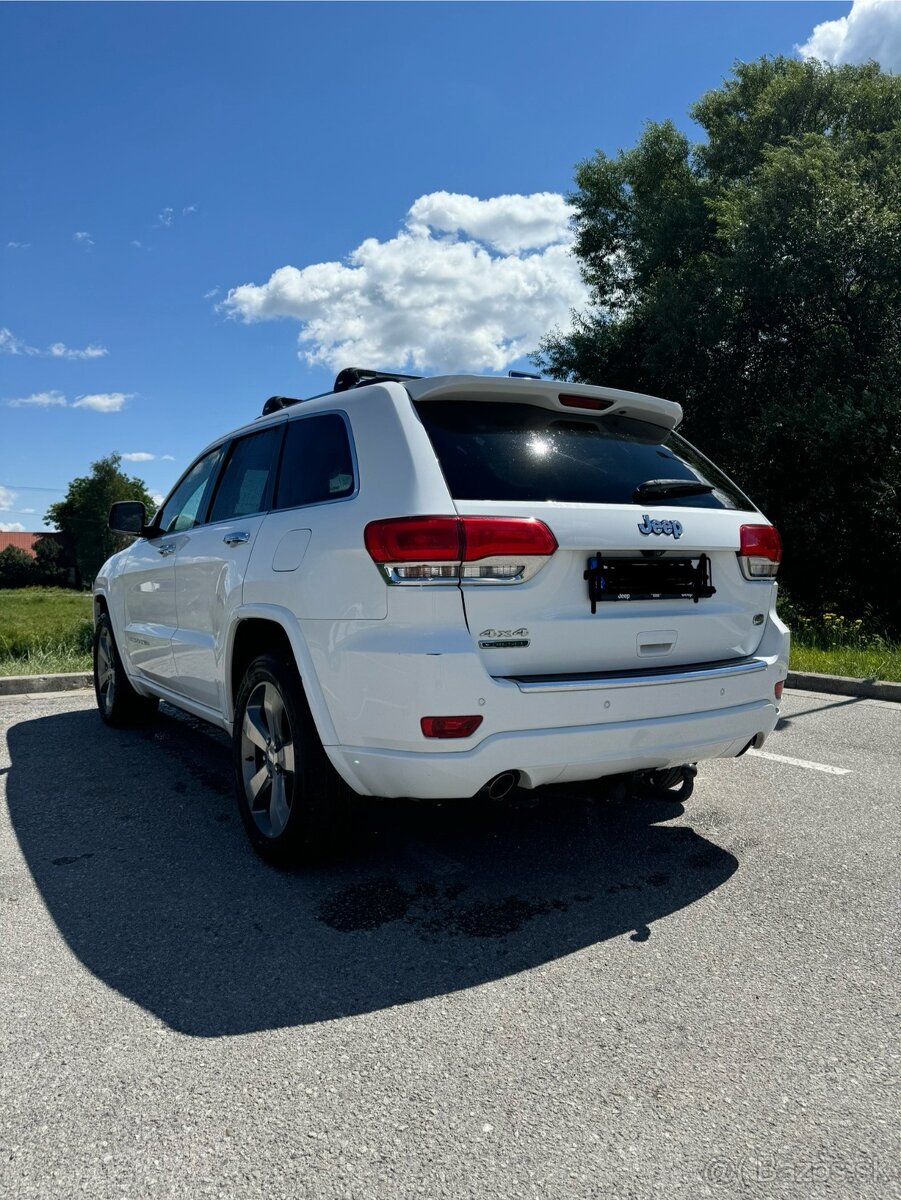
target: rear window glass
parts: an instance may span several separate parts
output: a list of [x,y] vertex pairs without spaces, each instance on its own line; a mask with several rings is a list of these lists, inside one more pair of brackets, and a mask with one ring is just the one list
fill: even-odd
[[421,401],[415,405],[435,450],[452,496],[460,500],[540,501],[583,503],[654,503],[649,498],[634,498],[640,484],[660,479],[696,481],[712,485],[714,491],[699,495],[661,497],[655,502],[672,507],[754,510],[754,506],[719,469],[676,433],[631,417],[576,415],[526,404],[457,400]]

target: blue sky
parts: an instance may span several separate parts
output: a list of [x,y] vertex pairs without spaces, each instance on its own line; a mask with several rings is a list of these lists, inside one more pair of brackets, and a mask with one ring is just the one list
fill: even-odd
[[327,389],[338,365],[503,371],[583,295],[567,246],[565,203],[575,163],[599,148],[611,152],[634,143],[645,121],[670,117],[686,129],[689,103],[726,77],[734,60],[793,51],[815,31],[832,58],[854,54],[854,32],[847,3],[717,4],[7,4],[0,7],[0,157],[0,523],[38,529],[47,506],[95,459],[112,451],[151,456],[128,467],[163,494],[202,444],[253,415],[271,393],[306,395]]

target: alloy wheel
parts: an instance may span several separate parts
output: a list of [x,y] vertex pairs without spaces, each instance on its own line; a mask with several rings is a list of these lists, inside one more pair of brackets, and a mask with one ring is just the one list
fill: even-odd
[[295,773],[294,738],[283,697],[274,683],[265,681],[255,687],[248,698],[242,723],[241,750],[244,791],[249,810],[260,832],[270,838],[276,838],[283,832],[289,819],[294,795]]
[[116,671],[115,654],[111,631],[108,626],[104,624],[99,631],[97,642],[96,663],[96,672],[98,696],[104,713],[108,715],[112,712],[116,696]]

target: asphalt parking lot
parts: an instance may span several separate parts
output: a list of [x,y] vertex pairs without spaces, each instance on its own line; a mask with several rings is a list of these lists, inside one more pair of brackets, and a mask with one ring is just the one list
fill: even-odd
[[760,755],[702,765],[694,795],[684,806],[661,798],[626,804],[589,789],[546,790],[530,808],[373,802],[362,805],[347,861],[307,874],[278,873],[253,857],[233,810],[227,745],[217,734],[169,710],[146,730],[112,731],[102,727],[87,693],[0,700],[0,1197],[37,1197],[494,1197],[895,1196],[901,1194],[897,1126],[897,947],[901,705],[794,691],[786,694],[783,727]]

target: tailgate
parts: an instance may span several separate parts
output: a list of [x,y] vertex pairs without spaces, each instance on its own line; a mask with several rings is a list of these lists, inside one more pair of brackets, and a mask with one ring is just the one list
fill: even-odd
[[[751,582],[743,578],[736,559],[741,524],[758,521],[761,515],[726,511],[655,508],[652,520],[678,522],[683,529],[677,544],[671,535],[640,534],[645,514],[634,506],[604,507],[457,501],[460,516],[532,516],[544,521],[558,542],[558,549],[534,577],[517,585],[462,586],[468,629],[478,644],[487,670],[493,675],[550,674],[602,671],[720,661],[752,654],[760,642],[771,589],[770,581]],[[599,598],[592,607],[587,572],[600,555],[600,573],[610,564],[609,579],[640,578],[646,564],[654,575],[647,586],[686,583],[647,599],[648,591],[616,594],[630,598]],[[698,598],[672,594],[692,590],[702,557],[706,555],[708,587],[697,587]],[[648,555],[648,536],[654,538],[653,558]]]
[[522,572],[511,549],[505,580],[496,564],[480,579],[478,567],[463,572],[462,589],[468,627],[490,674],[498,676],[625,670],[723,661],[753,654],[760,640],[773,593],[772,579],[746,579],[737,559],[743,525],[769,524],[736,485],[673,430],[674,418],[636,397],[611,411],[603,389],[581,388],[577,394],[559,393],[566,385],[538,383],[523,401],[504,380],[474,396],[472,389],[457,397],[421,398],[414,404],[432,443],[460,518],[531,518],[543,521],[556,540],[557,550]]

